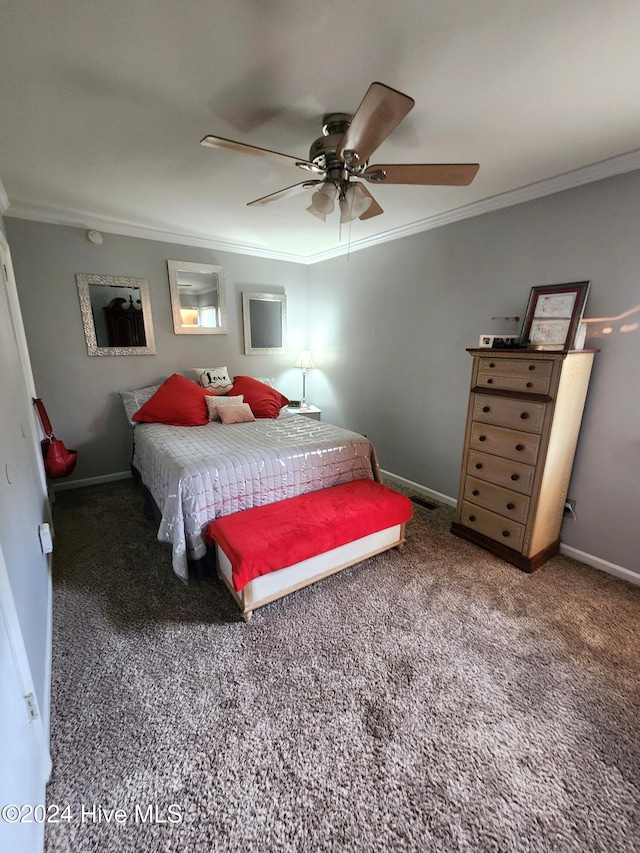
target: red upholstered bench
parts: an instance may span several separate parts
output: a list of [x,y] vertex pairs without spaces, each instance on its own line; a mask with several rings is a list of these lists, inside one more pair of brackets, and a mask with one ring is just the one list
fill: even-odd
[[412,505],[410,499],[372,480],[358,480],[222,517],[211,523],[205,532],[207,543],[216,545],[218,572],[239,605],[246,621],[250,620],[253,610],[331,574],[381,552],[404,544],[405,523],[412,518]]

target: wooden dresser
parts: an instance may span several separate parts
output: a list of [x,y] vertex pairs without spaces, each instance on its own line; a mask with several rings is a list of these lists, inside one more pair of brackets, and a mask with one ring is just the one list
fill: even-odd
[[470,395],[456,517],[451,529],[453,533],[483,547],[525,571],[533,571],[559,551],[559,536],[578,436],[595,350],[568,351],[469,349],[473,362]]

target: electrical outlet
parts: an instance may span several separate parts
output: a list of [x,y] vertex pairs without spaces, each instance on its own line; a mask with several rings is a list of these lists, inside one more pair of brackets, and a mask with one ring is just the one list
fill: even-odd
[[576,501],[568,498],[565,502],[563,516],[572,520],[576,520],[576,511],[575,513],[576,505]]

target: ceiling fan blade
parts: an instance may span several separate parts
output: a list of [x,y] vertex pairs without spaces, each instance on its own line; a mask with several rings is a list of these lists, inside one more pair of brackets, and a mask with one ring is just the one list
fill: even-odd
[[360,190],[371,199],[371,203],[367,210],[358,218],[361,220],[365,220],[381,214],[384,212],[364,183],[359,183]]
[[204,146],[258,156],[276,162],[292,164],[300,168],[319,174],[324,174],[325,170],[321,167],[310,161],[235,141],[219,137],[207,135],[199,143]]
[[[408,96],[379,82],[373,82],[367,91],[337,149],[337,155],[350,165],[367,162],[370,156],[396,127],[414,106],[414,100]],[[355,156],[349,152],[355,152]]]
[[390,165],[373,165],[367,168],[359,177],[375,183],[391,184],[435,185],[452,186],[468,186],[473,180],[479,168],[479,164],[394,164]]
[[296,184],[248,203],[248,206],[263,206],[281,200],[299,195],[304,190],[324,182],[320,180],[312,180]]

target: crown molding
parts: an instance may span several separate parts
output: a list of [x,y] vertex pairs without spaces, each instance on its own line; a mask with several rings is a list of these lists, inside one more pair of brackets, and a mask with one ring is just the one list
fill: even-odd
[[281,260],[298,263],[307,263],[306,258],[292,254],[261,249],[255,246],[224,242],[184,233],[169,232],[120,221],[38,208],[32,205],[12,204],[6,215],[10,217],[84,229],[95,230],[118,235],[169,243],[212,249],[213,250]]
[[0,181],[0,213],[12,217],[86,229],[92,229],[120,235],[221,251],[309,265],[437,228],[463,220],[523,203],[593,182],[640,169],[640,148],[633,151],[503,193],[375,235],[308,256],[275,251],[237,243],[229,243],[194,235],[169,232],[120,221],[97,218],[47,209],[41,209],[31,205],[10,204]]
[[552,178],[526,185],[520,188],[500,194],[396,228],[375,236],[352,242],[348,247],[343,246],[307,257],[306,263],[312,264],[342,255],[447,225],[456,222],[530,201],[593,182],[640,169],[640,149],[562,174]]

